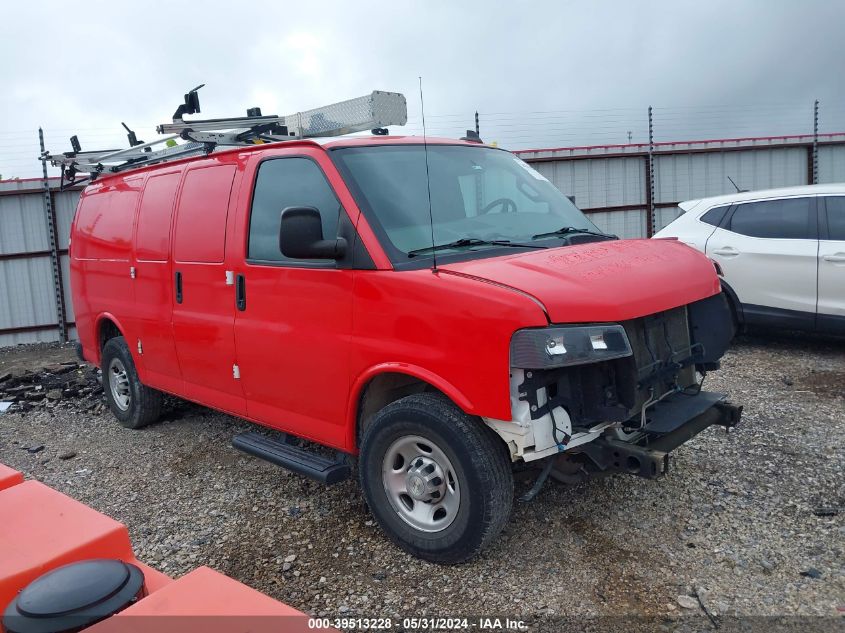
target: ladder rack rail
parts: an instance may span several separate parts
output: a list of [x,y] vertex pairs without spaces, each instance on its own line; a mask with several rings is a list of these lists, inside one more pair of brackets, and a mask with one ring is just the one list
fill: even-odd
[[178,135],[171,135],[166,137],[142,144],[135,145],[131,147],[115,151],[101,156],[99,162],[108,162],[118,156],[127,157],[131,157],[136,154],[141,154],[148,151],[146,150],[159,143],[165,143],[169,140],[178,138]]
[[[76,137],[70,138],[74,151],[54,154],[45,151],[39,159],[61,168],[63,185],[79,183],[75,175],[84,171],[92,181],[104,172],[113,173],[146,165],[173,160],[200,153],[211,153],[216,147],[249,146],[259,143],[277,142],[308,138],[339,136],[369,130],[385,133],[386,126],[405,125],[407,121],[407,107],[405,97],[399,93],[375,91],[368,95],[285,116],[262,115],[259,108],[248,109],[246,117],[185,120],[184,115],[200,112],[197,91],[201,86],[185,94],[185,104],[179,106],[171,122],[158,125],[155,131],[166,136],[150,142],[138,143],[133,132],[124,124],[129,133],[130,147],[83,152]],[[162,142],[167,146],[160,149],[153,149]],[[187,142],[179,144],[177,139]]]

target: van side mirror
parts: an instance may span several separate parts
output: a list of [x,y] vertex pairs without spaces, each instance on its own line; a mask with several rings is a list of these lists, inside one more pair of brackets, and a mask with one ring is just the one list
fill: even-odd
[[347,243],[345,238],[323,239],[321,214],[315,207],[286,207],[281,213],[279,240],[280,250],[285,257],[296,259],[341,259],[346,253]]

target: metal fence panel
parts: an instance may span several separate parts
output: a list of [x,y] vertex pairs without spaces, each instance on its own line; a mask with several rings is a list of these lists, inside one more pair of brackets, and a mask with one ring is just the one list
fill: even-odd
[[656,230],[659,231],[671,222],[679,217],[682,213],[681,209],[677,206],[672,206],[670,207],[663,207],[655,209],[655,222]]
[[537,162],[533,166],[559,189],[567,195],[574,195],[578,206],[585,209],[631,205],[644,205],[646,184],[641,159],[636,157],[630,158],[610,158],[588,159],[570,161]]
[[43,208],[43,200],[41,194],[0,195],[0,254],[5,254],[49,250],[49,243],[46,220]]
[[56,215],[58,246],[61,250],[67,249],[70,235],[70,228],[75,212],[78,200],[81,192],[77,191],[54,192],[54,206]]
[[589,218],[604,232],[617,235],[622,238],[630,239],[635,238],[642,238],[647,236],[647,211],[644,209],[619,211],[597,212],[593,212],[589,214]]
[[[58,329],[41,329],[32,331],[8,333],[0,335],[0,347],[5,347],[23,344],[27,344],[43,342],[55,342],[59,341],[59,336]],[[74,341],[76,336],[74,327],[74,337]]]
[[818,179],[819,183],[841,183],[845,182],[845,145],[829,145],[819,147],[818,156]]
[[[51,264],[49,256],[0,260],[0,295],[3,299],[0,303],[0,331],[18,328],[28,328],[56,324],[57,318]],[[0,333],[0,347],[19,343],[58,340],[58,328],[49,329]]]
[[661,155],[655,156],[655,203],[675,202],[736,192],[728,177],[733,179],[741,189],[756,190],[808,184],[808,151],[802,147],[792,148],[758,148],[751,150]]
[[[52,268],[48,220],[45,214],[41,178],[0,182],[0,346],[59,340],[58,315]],[[69,289],[69,262],[66,252],[69,242],[70,224],[80,192],[76,190],[58,191],[56,179],[51,179],[52,195],[57,228],[57,243],[63,284],[66,315],[65,321],[72,323],[74,319]]]

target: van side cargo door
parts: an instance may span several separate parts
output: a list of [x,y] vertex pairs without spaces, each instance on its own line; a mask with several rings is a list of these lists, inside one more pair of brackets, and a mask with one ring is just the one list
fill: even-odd
[[246,408],[240,381],[237,376],[234,337],[234,311],[231,286],[227,285],[226,264],[226,237],[231,193],[237,165],[211,160],[190,165],[185,171],[179,196],[173,238],[173,329],[177,355],[184,383],[183,396],[238,415],[245,414]]
[[[135,270],[134,274],[135,306],[133,318],[137,324],[138,337],[142,351],[139,360],[144,373],[144,381],[151,386],[178,393],[182,388],[181,374],[177,356],[172,324],[173,306],[171,248],[171,229],[176,196],[181,179],[182,168],[153,173],[146,181],[138,211],[135,232]],[[131,349],[136,347],[135,341],[128,342]]]

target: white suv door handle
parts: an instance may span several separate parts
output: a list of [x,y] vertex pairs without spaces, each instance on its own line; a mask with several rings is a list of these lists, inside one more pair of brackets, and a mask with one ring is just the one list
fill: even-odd
[[832,255],[824,255],[823,258],[825,261],[837,263],[845,263],[845,253],[837,253]]
[[737,250],[732,247],[729,246],[713,250],[713,253],[719,255],[726,257],[732,257],[736,256],[740,254],[738,250]]

